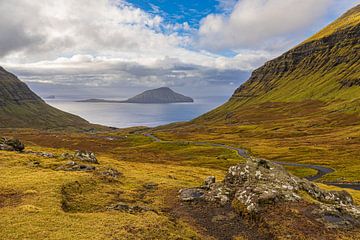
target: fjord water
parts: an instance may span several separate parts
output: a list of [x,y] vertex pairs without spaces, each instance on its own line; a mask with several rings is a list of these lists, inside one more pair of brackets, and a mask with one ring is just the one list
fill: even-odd
[[170,123],[175,122],[187,121],[197,117],[204,113],[205,113],[224,103],[229,98],[224,96],[218,96],[214,97],[206,97],[196,98],[194,103],[153,104],[114,103],[95,103],[77,102],[72,99],[47,99],[46,102],[54,107],[79,116],[87,120],[92,123],[121,128],[137,126],[144,126],[153,127]]

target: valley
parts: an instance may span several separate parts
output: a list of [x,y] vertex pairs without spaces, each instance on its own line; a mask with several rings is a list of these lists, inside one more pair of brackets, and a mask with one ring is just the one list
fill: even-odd
[[[90,123],[84,119],[49,106],[13,74],[0,67],[0,239],[175,239],[265,240],[272,239],[318,239],[335,240],[360,239],[360,57],[360,4],[313,36],[254,71],[249,80],[237,88],[228,102],[190,121],[173,123],[152,128],[143,126],[124,128],[108,127]],[[139,104],[156,103],[193,102],[191,98],[178,94],[167,88],[157,88],[131,98],[126,102]],[[193,71],[195,66],[186,65],[175,68],[167,77],[172,78],[182,69]],[[102,102],[107,100],[92,99],[87,102]],[[153,61],[164,71],[162,62]]]

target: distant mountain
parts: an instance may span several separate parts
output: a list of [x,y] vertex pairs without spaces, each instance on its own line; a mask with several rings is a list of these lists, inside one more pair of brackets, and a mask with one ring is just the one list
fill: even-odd
[[150,90],[144,91],[144,92],[129,99],[124,101],[115,101],[100,99],[90,99],[78,101],[79,102],[96,102],[123,103],[134,103],[151,104],[149,103],[158,104],[174,103],[189,102],[193,102],[195,101],[191,98],[175,92],[169,88],[167,87],[161,87],[161,88]]
[[193,102],[195,101],[191,98],[175,92],[169,88],[167,87],[163,87],[155,89],[152,90],[148,90],[140,94],[128,99],[126,102],[131,103],[170,103],[189,102]]
[[27,85],[19,80],[16,76],[6,71],[4,68],[0,67],[0,128],[9,127],[42,128],[62,128],[69,127],[84,128],[92,126],[87,121],[77,116],[61,111],[46,104],[42,99],[29,89]]

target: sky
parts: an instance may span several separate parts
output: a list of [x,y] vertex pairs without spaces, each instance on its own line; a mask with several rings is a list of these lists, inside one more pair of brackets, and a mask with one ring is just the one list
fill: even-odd
[[0,65],[18,76],[40,94],[61,94],[80,95],[84,93],[115,97],[127,97],[140,89],[168,86],[193,96],[229,95],[250,76],[251,71],[306,39],[334,20],[347,10],[360,3],[358,0],[179,0],[66,0],[59,1],[41,0],[0,0]]

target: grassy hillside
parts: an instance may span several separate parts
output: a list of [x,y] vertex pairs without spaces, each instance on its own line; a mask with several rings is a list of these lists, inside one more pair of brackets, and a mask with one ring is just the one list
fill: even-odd
[[48,105],[39,97],[28,88],[25,83],[21,82],[17,77],[0,67],[0,128],[9,127],[17,127],[22,128],[26,127],[37,128],[90,128],[91,126],[87,121],[77,116],[56,109]]
[[323,38],[332,34],[337,31],[339,31],[343,29],[355,26],[360,24],[360,5],[358,5],[347,12],[334,22],[329,25],[319,32],[305,41],[304,43],[309,42]]
[[356,6],[332,24],[308,40],[254,71],[250,79],[237,89],[229,101],[218,108],[188,123],[175,124],[155,129],[156,133],[160,138],[179,140],[195,140],[219,142],[245,147],[256,155],[273,160],[280,161],[320,164],[333,168],[335,172],[326,176],[323,180],[336,181],[360,181],[359,170],[360,166],[360,37],[359,6]]

